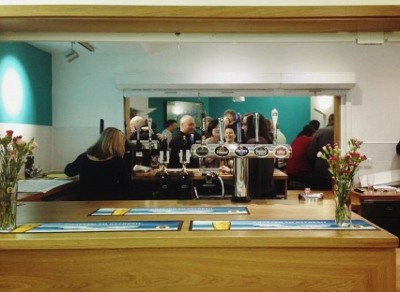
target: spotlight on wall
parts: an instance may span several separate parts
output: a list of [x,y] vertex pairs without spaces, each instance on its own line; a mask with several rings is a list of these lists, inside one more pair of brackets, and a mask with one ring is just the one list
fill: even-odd
[[95,50],[95,48],[88,42],[78,42],[78,44],[79,44],[89,51],[92,52],[96,51]]
[[232,99],[233,102],[245,102],[245,96],[233,96]]
[[64,52],[64,55],[68,62],[72,62],[73,61],[79,57],[79,55],[73,48],[73,42],[71,42],[71,48]]

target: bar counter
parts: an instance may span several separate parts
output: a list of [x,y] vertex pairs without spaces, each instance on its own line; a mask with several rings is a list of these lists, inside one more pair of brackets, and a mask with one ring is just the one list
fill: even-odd
[[[25,223],[100,221],[183,220],[181,231],[148,231],[53,233],[32,234],[26,233],[0,234],[0,289],[55,290],[68,290],[131,291],[135,290],[158,291],[216,291],[252,290],[257,291],[301,291],[305,290],[358,291],[395,291],[395,260],[398,238],[383,230],[319,230],[189,231],[191,220],[282,220],[293,219],[321,220],[334,219],[334,201],[329,199],[311,203],[293,200],[254,200],[247,204],[236,204],[223,200],[195,201],[115,201],[89,202],[67,201],[45,202],[24,202],[18,209],[18,225]],[[248,215],[229,214],[199,215],[146,215],[124,216],[87,216],[99,208],[111,207],[120,208],[147,207],[215,207],[219,206],[245,206],[250,211]],[[361,219],[359,215],[353,213],[353,219]]]

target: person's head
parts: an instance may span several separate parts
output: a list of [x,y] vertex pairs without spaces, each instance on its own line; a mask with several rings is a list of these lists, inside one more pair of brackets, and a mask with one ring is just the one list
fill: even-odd
[[330,126],[334,125],[334,114],[330,114],[328,118],[328,126]]
[[237,142],[236,141],[236,133],[234,127],[229,125],[229,126],[226,127],[225,130],[224,136],[225,142],[229,144]]
[[176,129],[177,125],[177,121],[173,119],[168,119],[170,120],[167,120],[165,124],[165,128],[169,130],[170,132],[174,132]]
[[146,119],[140,116],[134,116],[130,121],[130,130],[131,132],[135,132],[137,129],[137,125],[140,125],[140,127],[144,126],[146,123]]
[[207,129],[209,124],[213,119],[214,121],[213,117],[209,116],[206,116],[205,130],[206,129]]
[[185,134],[192,134],[194,133],[196,128],[195,121],[193,117],[189,115],[185,115],[181,117],[180,122],[180,131],[184,133]]
[[[246,136],[247,140],[254,138],[255,138],[255,128],[254,117],[254,113],[250,114],[247,114],[243,117],[242,128]],[[259,134],[258,132],[259,137],[263,137],[267,142],[267,143],[271,143],[273,142],[271,136],[271,124],[267,122],[267,121],[262,114],[259,114]]]
[[235,123],[236,119],[236,112],[232,109],[228,109],[224,111],[224,123],[227,127],[227,125],[231,125]]
[[309,123],[310,126],[311,124],[314,128],[316,132],[318,130],[320,126],[320,122],[317,120],[311,120]]
[[112,127],[108,127],[101,133],[98,139],[95,144],[88,148],[87,153],[90,155],[100,159],[106,159],[112,157],[122,157],[125,152],[125,136],[123,132],[116,128]]
[[316,130],[315,130],[314,126],[313,126],[309,124],[309,125],[304,126],[303,129],[300,134],[301,135],[305,136],[310,137],[314,134]]
[[219,123],[218,119],[213,119],[208,125],[206,133],[206,137],[212,137],[219,138],[220,134],[219,129]]

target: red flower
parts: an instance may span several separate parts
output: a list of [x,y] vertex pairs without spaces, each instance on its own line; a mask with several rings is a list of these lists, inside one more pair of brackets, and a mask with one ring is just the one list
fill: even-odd
[[8,130],[6,131],[7,137],[11,138],[14,132],[12,130]]

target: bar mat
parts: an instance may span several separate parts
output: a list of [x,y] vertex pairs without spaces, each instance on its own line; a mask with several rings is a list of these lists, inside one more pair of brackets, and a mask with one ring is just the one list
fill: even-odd
[[84,232],[92,232],[97,231],[97,232],[120,231],[180,231],[183,221],[110,221],[108,222],[68,222],[46,223],[23,224],[19,226],[11,232],[14,233],[51,233]]
[[106,216],[129,215],[180,215],[189,215],[193,214],[195,215],[208,214],[212,215],[219,214],[249,214],[247,207],[174,207],[172,208],[101,208],[90,214],[92,216]]
[[266,230],[376,230],[377,228],[362,220],[352,220],[352,226],[348,227],[340,227],[336,225],[334,220],[251,220],[213,221],[191,220],[190,230]]

